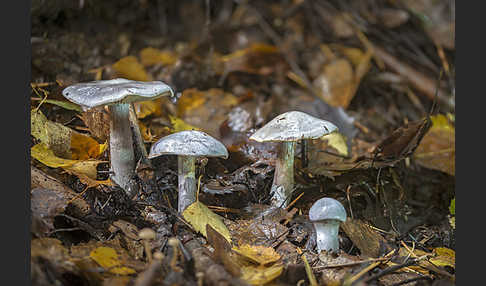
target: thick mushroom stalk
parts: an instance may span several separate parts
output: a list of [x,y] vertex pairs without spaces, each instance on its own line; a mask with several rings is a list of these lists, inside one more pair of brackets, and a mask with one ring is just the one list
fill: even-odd
[[335,251],[339,249],[338,233],[339,229],[340,222],[336,220],[330,220],[326,221],[314,222],[314,226],[316,234],[317,249],[319,252],[323,250],[330,251]]
[[196,158],[192,156],[186,156],[178,155],[178,186],[179,190],[178,207],[178,212],[181,213],[190,205],[196,201],[196,189],[195,168],[195,164]]
[[111,179],[117,184],[126,190],[130,194],[130,182],[134,174],[135,162],[132,135],[129,122],[129,104],[125,103],[113,105],[109,107],[111,113],[110,136],[110,147],[111,169],[113,173]]
[[288,199],[291,195],[293,190],[294,184],[294,164],[295,142],[282,142],[279,147],[275,168],[274,178],[271,189],[272,196],[271,201],[271,205],[276,206],[281,206],[285,207],[288,203]]
[[[85,111],[98,106],[109,106],[111,114],[110,133],[110,158],[112,175],[111,179],[122,188],[126,191],[129,196],[135,195],[137,185],[133,179],[135,175],[135,157],[133,146],[132,131],[130,125],[130,104],[134,102],[152,100],[164,96],[175,97],[172,89],[166,84],[160,81],[146,82],[129,80],[121,78],[116,79],[95,81],[75,84],[68,87],[63,90],[63,96],[69,100],[81,106]],[[137,123],[133,124],[137,143],[141,149],[143,158],[146,152],[140,138]],[[131,120],[136,122],[136,118]]]
[[311,222],[313,222],[316,233],[317,247],[318,251],[326,250],[327,251],[336,251],[339,249],[338,232],[340,223],[346,221],[346,211],[340,202],[331,198],[321,198],[313,204],[309,211],[309,218]]

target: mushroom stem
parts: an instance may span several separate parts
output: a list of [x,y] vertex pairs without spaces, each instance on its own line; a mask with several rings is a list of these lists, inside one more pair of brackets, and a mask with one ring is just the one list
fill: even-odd
[[291,195],[293,190],[294,182],[294,164],[295,142],[282,142],[279,149],[276,162],[274,178],[271,190],[272,195],[271,202],[272,206],[279,207],[285,207],[289,204],[288,199]]
[[134,144],[140,158],[139,158],[143,164],[151,166],[151,162],[148,158],[148,154],[144,143],[138,123],[137,117],[134,109],[133,104],[130,104],[129,116],[130,126],[131,127],[134,138]]
[[323,250],[330,251],[332,250],[337,251],[339,248],[338,234],[339,226],[339,221],[335,220],[326,220],[322,221],[314,222],[314,226],[316,233],[317,248],[319,252]]
[[178,186],[179,190],[178,197],[178,212],[181,213],[190,205],[196,201],[196,192],[195,169],[195,164],[196,158],[193,156],[186,156],[178,155]]
[[134,174],[135,163],[133,145],[132,134],[129,122],[129,104],[125,103],[122,103],[109,106],[112,119],[110,127],[110,154],[111,168],[114,173],[111,178],[112,180],[130,194],[130,183]]

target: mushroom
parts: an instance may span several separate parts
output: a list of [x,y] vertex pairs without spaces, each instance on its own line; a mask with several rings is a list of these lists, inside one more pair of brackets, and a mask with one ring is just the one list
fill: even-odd
[[143,244],[146,255],[148,262],[151,262],[152,260],[152,251],[150,243],[150,241],[156,238],[156,234],[155,231],[150,228],[143,228],[143,229],[139,231],[138,237],[143,240]]
[[190,205],[196,201],[195,159],[200,156],[211,157],[222,157],[226,159],[228,156],[228,152],[225,146],[219,141],[207,134],[201,131],[192,130],[190,131],[183,131],[171,134],[160,139],[151,146],[150,152],[148,158],[151,159],[163,155],[178,155],[178,187],[179,191],[178,200],[178,212],[181,213]]
[[332,251],[336,251],[339,249],[338,232],[340,223],[346,221],[346,210],[340,202],[334,199],[325,197],[320,199],[313,204],[309,211],[309,218],[311,222],[313,222],[316,233],[317,248],[320,253],[321,250]]
[[295,142],[299,140],[312,139],[316,139],[328,134],[337,130],[336,126],[330,122],[314,117],[302,112],[296,111],[290,111],[279,115],[255,132],[249,139],[259,142],[281,142],[278,152],[276,161],[274,177],[271,189],[272,198],[271,199],[271,205],[275,207],[287,207],[288,200],[292,193],[294,185],[294,162]]
[[146,82],[134,81],[121,78],[116,79],[95,81],[75,84],[64,89],[62,93],[65,98],[81,106],[85,111],[94,107],[108,105],[111,113],[110,136],[110,158],[112,175],[111,179],[122,188],[132,197],[136,190],[132,180],[134,175],[135,163],[135,157],[133,147],[132,133],[130,127],[129,114],[130,104],[133,102],[151,100],[164,96],[175,97],[172,89],[165,83],[158,81]]

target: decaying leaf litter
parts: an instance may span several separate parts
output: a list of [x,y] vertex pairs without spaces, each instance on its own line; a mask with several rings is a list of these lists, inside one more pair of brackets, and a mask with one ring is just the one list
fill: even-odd
[[[31,166],[31,273],[33,285],[299,285],[426,285],[455,283],[455,224],[454,1],[301,1],[182,1],[52,2],[32,1]],[[223,143],[229,152],[229,159],[201,158],[196,159],[197,201],[182,213],[177,213],[177,157],[169,155],[143,161],[144,151],[135,147],[137,195],[133,199],[109,179],[110,157],[108,150],[110,111],[103,107],[84,111],[64,98],[61,90],[74,83],[117,78],[144,81],[162,80],[175,90],[177,101],[166,98],[132,104],[145,150],[162,137],[185,130],[202,130]],[[339,133],[297,143],[295,155],[295,188],[286,208],[268,209],[278,143],[249,141],[250,135],[278,115],[294,109],[331,122],[339,128]],[[308,217],[309,208],[321,197],[332,197],[344,205],[348,217],[339,230],[339,252],[317,252],[314,228]],[[142,235],[147,228],[156,233],[152,238]]]

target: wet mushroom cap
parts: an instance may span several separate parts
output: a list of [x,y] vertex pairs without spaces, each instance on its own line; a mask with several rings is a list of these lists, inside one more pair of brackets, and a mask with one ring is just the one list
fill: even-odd
[[328,121],[320,119],[299,111],[291,111],[279,115],[273,119],[264,126],[255,132],[249,139],[259,142],[265,142],[269,141],[274,142],[291,141],[295,141],[303,139],[316,139],[335,131],[338,129],[335,125]]
[[151,159],[163,155],[201,156],[210,157],[222,157],[226,159],[228,156],[228,152],[225,146],[219,141],[202,131],[190,130],[192,131],[183,131],[171,134],[160,139],[152,145],[148,158]]
[[321,198],[313,204],[309,211],[309,217],[310,221],[315,222],[325,220],[336,220],[340,221],[345,222],[347,216],[346,211],[342,204],[338,201],[334,199],[330,198]]
[[62,93],[64,97],[86,109],[92,108],[97,106],[121,103],[128,103],[155,99],[164,96],[174,97],[172,89],[165,83],[158,81],[146,82],[129,80],[121,78],[116,78],[118,79],[94,81],[72,85],[64,89]]

